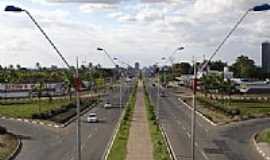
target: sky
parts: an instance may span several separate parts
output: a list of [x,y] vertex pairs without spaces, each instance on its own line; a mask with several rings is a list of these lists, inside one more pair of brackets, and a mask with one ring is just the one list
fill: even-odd
[[[79,64],[87,64],[91,62],[94,64],[100,64],[105,67],[111,67],[113,66],[109,59],[101,52],[96,50],[97,47],[102,47],[112,56],[132,65],[137,61],[143,66],[151,65],[157,62],[162,63],[167,63],[161,60],[162,56],[168,58],[177,47],[183,46],[185,49],[173,55],[174,62],[190,62],[194,56],[198,61],[209,57],[233,26],[246,11],[256,5],[266,3],[270,3],[270,0],[0,0],[0,7],[1,8],[0,15],[0,64],[3,66],[20,64],[25,67],[34,67],[37,61],[43,66],[47,66],[56,65],[60,67],[65,66],[57,54],[38,30],[25,13],[15,13],[3,11],[6,5],[15,5],[27,10],[31,13],[53,41],[70,64],[75,66],[76,62],[76,55],[79,59]],[[230,64],[240,55],[245,55],[255,60],[257,65],[261,65],[261,43],[265,41],[270,41],[270,11],[266,12],[251,12],[241,24],[226,43],[214,59],[224,61]]]

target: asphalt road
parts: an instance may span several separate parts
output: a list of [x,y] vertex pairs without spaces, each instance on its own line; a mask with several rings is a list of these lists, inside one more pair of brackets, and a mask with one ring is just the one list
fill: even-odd
[[[197,116],[196,125],[196,160],[263,160],[252,145],[251,142],[251,138],[254,133],[263,129],[270,127],[270,119],[252,120],[247,121],[224,126],[215,127],[210,124],[199,116]],[[166,97],[160,97],[159,114],[160,120],[167,134],[172,145],[174,151],[178,160],[191,160],[191,112],[185,105],[178,101],[172,90],[166,88]],[[156,104],[157,100],[157,87],[153,87],[151,82],[147,82],[147,88],[153,103]]]
[[[76,160],[75,148],[76,140],[76,122],[71,123],[70,125],[65,128],[53,128],[9,120],[1,120],[0,125],[7,127],[9,131],[18,135],[21,137],[23,146],[21,152],[17,155],[16,160]],[[98,105],[83,116],[82,117],[81,127],[82,149],[82,160],[100,160],[104,153],[106,147],[113,133],[115,127],[120,117],[120,115],[123,109],[119,109],[119,87],[110,92],[104,99],[104,102]],[[86,118],[89,112],[95,112],[101,121],[98,123],[93,123],[91,124],[86,122]],[[125,86],[122,93],[123,101],[125,105],[128,100],[128,90],[132,90]],[[114,108],[108,109],[104,109],[103,105],[107,100],[111,101]]]

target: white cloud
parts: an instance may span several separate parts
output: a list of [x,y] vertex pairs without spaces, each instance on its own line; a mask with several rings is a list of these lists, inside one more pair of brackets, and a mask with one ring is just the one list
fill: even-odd
[[96,3],[111,4],[116,4],[122,1],[123,0],[50,0],[48,1],[55,2],[60,2],[67,3],[65,2],[69,3],[71,2],[74,3]]
[[[67,8],[63,9],[58,7],[54,10],[45,8],[41,10],[33,8],[31,13],[36,17],[42,26],[64,54],[70,62],[74,62],[74,57],[77,55],[84,57],[89,57],[89,61],[108,65],[111,63],[103,55],[97,54],[96,47],[99,46],[105,47],[113,56],[117,56],[130,62],[139,61],[145,64],[152,64],[160,57],[165,56],[173,51],[176,46],[183,45],[185,48],[180,57],[191,58],[193,55],[201,57],[204,53],[208,57],[240,17],[244,11],[253,6],[266,0],[199,0],[193,1],[185,0],[165,1],[167,0],[151,1],[142,1],[139,3],[120,2],[120,0],[112,1],[96,1],[98,0],[85,4],[77,4],[73,3],[66,6],[73,8],[80,7],[82,12],[74,13]],[[1,40],[0,52],[2,57],[0,62],[6,64],[12,63],[33,64],[38,60],[43,64],[61,64],[59,58],[25,15],[1,13],[0,20],[2,24],[0,28]],[[251,13],[239,27],[222,49],[216,58],[231,62],[240,53],[244,53],[260,62],[260,42],[270,39],[270,26],[268,22],[270,12],[264,12],[260,13]],[[80,14],[84,19],[76,18]],[[9,58],[11,54],[15,60]],[[98,14],[98,18],[94,17]]]
[[116,9],[117,9],[117,5],[107,4],[98,3],[96,4],[91,3],[87,4],[83,4],[80,6],[80,10],[85,13],[89,13],[99,11],[112,11]]

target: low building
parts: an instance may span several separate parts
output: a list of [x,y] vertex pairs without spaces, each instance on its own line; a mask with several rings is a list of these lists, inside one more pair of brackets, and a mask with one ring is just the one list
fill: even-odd
[[[30,83],[26,84],[18,83],[4,83],[0,84],[0,98],[19,98],[34,97],[38,95],[38,91],[39,85],[38,83]],[[65,94],[65,87],[63,82],[52,82],[48,83],[45,83],[41,93],[41,96],[60,96]]]
[[235,85],[236,89],[238,89],[240,93],[251,94],[261,94],[270,93],[270,85],[268,80],[266,81],[262,81],[247,79],[243,79],[237,78],[239,79],[231,79],[232,81]]

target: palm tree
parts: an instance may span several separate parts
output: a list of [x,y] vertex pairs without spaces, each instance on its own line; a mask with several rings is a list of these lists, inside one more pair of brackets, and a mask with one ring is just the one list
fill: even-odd
[[44,89],[45,85],[44,81],[39,81],[39,84],[35,86],[34,90],[37,92],[38,92],[38,97],[39,103],[38,101],[39,105],[38,108],[38,112],[41,113],[41,109],[40,102],[42,95],[42,93]]
[[66,72],[64,77],[65,87],[66,88],[69,95],[70,101],[72,100],[72,85],[74,81],[74,78],[71,73]]
[[17,70],[20,70],[21,69],[21,65],[19,64],[16,65]]

